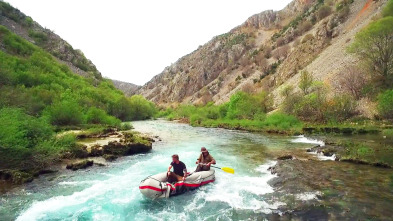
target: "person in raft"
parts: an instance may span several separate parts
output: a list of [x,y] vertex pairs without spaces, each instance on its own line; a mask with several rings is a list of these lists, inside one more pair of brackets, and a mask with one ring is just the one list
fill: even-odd
[[196,164],[198,164],[197,168],[196,168],[195,172],[204,171],[209,171],[212,164],[216,164],[216,162],[214,158],[213,158],[205,147],[202,147],[201,149],[201,153],[198,159],[197,158]]
[[[180,162],[179,157],[177,154],[173,154],[175,155],[172,155],[172,161],[168,169],[167,174],[168,182],[171,183],[180,181],[184,181],[186,179],[187,175],[186,165],[181,161]],[[171,172],[171,170],[173,167],[173,172]]]

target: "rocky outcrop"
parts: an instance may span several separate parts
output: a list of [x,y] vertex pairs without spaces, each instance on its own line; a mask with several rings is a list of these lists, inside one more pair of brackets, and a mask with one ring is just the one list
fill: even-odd
[[116,80],[111,80],[116,88],[120,90],[127,96],[131,96],[135,94],[141,87],[141,86],[126,82],[124,82]]
[[122,156],[126,156],[136,154],[149,152],[152,148],[151,142],[150,144],[137,143],[121,142],[113,141],[102,147],[103,151],[103,153],[107,155]]
[[[164,69],[162,73],[156,76],[136,92],[143,95],[154,102],[161,104],[186,103],[202,104],[211,101],[220,103],[228,100],[230,95],[236,91],[241,90],[248,84],[255,88],[258,85],[252,83],[262,75],[260,66],[256,65],[256,53],[266,46],[270,47],[276,44],[271,39],[272,34],[287,24],[293,19],[316,2],[313,0],[295,0],[280,12],[269,10],[250,17],[246,22],[227,33],[216,37],[190,54],[185,56],[172,65]],[[270,59],[267,64],[274,63],[274,59]]]
[[66,169],[67,169],[75,171],[81,169],[85,169],[89,167],[93,166],[94,162],[93,160],[84,160],[82,161],[81,161],[73,163],[67,164]]
[[21,184],[30,182],[34,179],[34,175],[31,173],[18,170],[0,170],[0,180],[6,181],[10,182],[14,184]]
[[100,157],[102,156],[105,160],[109,161],[113,161],[122,156],[127,156],[135,154],[144,153],[148,152],[152,150],[152,143],[155,142],[152,138],[131,132],[112,132],[105,135],[94,135],[94,137],[99,136],[101,139],[103,136],[112,137],[116,137],[120,139],[111,141],[104,145],[95,144],[87,148],[85,147],[82,149],[88,149],[87,152],[88,157]]
[[292,160],[293,158],[293,156],[291,155],[285,155],[277,157],[277,160]]
[[293,85],[296,93],[301,71],[307,70],[314,75],[314,79],[323,82],[329,86],[332,86],[330,92],[333,94],[341,90],[338,84],[339,75],[350,65],[356,63],[356,59],[346,53],[346,49],[350,42],[359,30],[370,22],[371,18],[379,12],[382,6],[386,1],[374,1],[368,9],[369,11],[361,16],[357,15],[368,0],[361,0],[350,3],[346,1],[348,8],[345,12],[336,11],[335,3],[342,3],[342,0],[335,0],[329,3],[332,13],[323,17],[318,16],[318,10],[322,5],[321,1],[311,0],[294,0],[286,7],[280,11],[266,11],[252,16],[241,25],[222,35],[216,37],[193,52],[181,58],[139,89],[138,93],[157,103],[165,106],[176,105],[180,103],[202,104],[212,101],[217,104],[227,102],[232,94],[240,90],[251,92],[265,91],[271,94],[274,102],[273,109],[279,108],[283,100],[280,91],[287,85]]

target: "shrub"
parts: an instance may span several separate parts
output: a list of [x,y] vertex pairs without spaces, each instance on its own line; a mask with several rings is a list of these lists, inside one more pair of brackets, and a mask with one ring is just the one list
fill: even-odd
[[321,108],[324,107],[325,102],[325,98],[324,94],[320,94],[315,92],[310,94],[309,94],[300,99],[299,100],[294,106],[293,113],[301,119],[303,120],[310,121],[323,121],[324,112],[325,111]]
[[143,96],[139,95],[133,95],[129,100],[130,103],[132,120],[143,120],[148,119],[152,117],[156,114],[157,111],[155,105],[151,102],[145,99]]
[[0,26],[0,40],[2,40],[4,45],[7,52],[18,55],[23,56],[28,56],[32,54],[34,50],[34,46],[28,42],[22,39],[18,36],[12,33],[3,26]]
[[287,45],[283,45],[285,46],[282,46],[273,51],[273,57],[278,60],[281,60],[286,58],[287,57],[290,50],[290,47]]
[[299,25],[299,27],[298,28],[301,34],[302,34],[310,30],[312,27],[313,26],[311,22],[307,20],[303,22]]
[[35,42],[39,45],[41,45],[48,41],[48,36],[45,32],[41,32],[32,30],[29,30],[29,33],[28,33],[30,37],[34,39]]
[[391,40],[393,37],[393,17],[389,16],[378,20],[369,24],[368,26],[356,34],[355,40],[349,48],[349,52],[357,54],[361,59],[366,68],[372,73],[374,78],[380,80],[386,86],[390,86],[393,79],[393,41]]
[[280,37],[276,39],[276,43],[278,47],[279,47],[285,44],[285,41],[283,37]]
[[93,107],[92,107],[87,111],[86,116],[86,121],[87,123],[96,124],[100,124],[112,126],[120,126],[121,122],[120,120],[114,117],[107,114],[104,110]]
[[302,123],[295,117],[290,115],[288,115],[281,113],[274,113],[272,114],[267,116],[264,122],[263,123],[265,126],[270,127],[287,130],[288,129],[299,127],[301,127]]
[[338,11],[338,17],[341,22],[345,21],[345,20],[348,16],[350,12],[350,7],[348,5],[344,6],[341,10]]
[[314,81],[312,73],[311,73],[307,71],[302,71],[301,74],[300,78],[299,87],[303,92],[305,95],[310,93],[311,92],[311,88],[313,84]]
[[78,125],[83,123],[83,120],[84,116],[82,110],[82,109],[74,98],[64,98],[54,103],[50,106],[48,107],[46,111],[46,115],[49,119],[52,124],[55,125],[59,126],[72,125]]
[[304,36],[301,42],[301,43],[305,43],[313,39],[314,39],[314,38],[313,34],[308,34]]
[[361,95],[362,95],[362,91],[365,86],[367,82],[366,76],[365,76],[364,72],[357,67],[355,66],[351,66],[346,69],[345,73],[342,74],[339,81],[344,90],[350,94],[356,99],[360,99]]
[[108,111],[110,114],[123,121],[127,121],[135,119],[134,118],[132,114],[131,115],[132,109],[131,104],[129,100],[125,97],[121,96],[123,97],[119,97],[109,105],[109,111]]
[[339,95],[334,97],[330,100],[326,102],[325,106],[326,106],[324,113],[324,119],[322,119],[326,122],[330,121],[331,122],[341,122],[348,119],[352,117],[356,114],[356,104],[352,97],[347,95],[342,94],[344,95]]
[[53,132],[52,128],[49,123],[46,122],[45,119],[39,118],[35,118],[24,113],[21,109],[13,108],[4,108],[0,110],[0,146],[7,148],[31,148],[43,140],[48,139],[52,136]]
[[267,107],[266,106],[266,94],[264,93],[259,94],[258,96],[254,96],[247,94],[243,92],[238,92],[231,96],[228,106],[227,117],[230,119],[253,119],[254,115],[261,112],[266,112]]
[[379,95],[378,98],[378,109],[381,116],[385,118],[392,119],[393,119],[393,90],[386,90],[386,91]]
[[383,17],[392,16],[393,16],[393,0],[389,0],[385,7],[384,8],[382,12]]
[[122,131],[125,131],[133,129],[133,125],[129,122],[123,122],[125,123],[121,123],[120,128],[118,128]]
[[319,20],[321,20],[331,14],[332,10],[331,7],[330,7],[326,5],[325,5],[321,7],[320,7],[317,13],[317,16]]
[[33,24],[33,19],[31,17],[27,16],[25,19],[25,22],[26,26],[31,27]]

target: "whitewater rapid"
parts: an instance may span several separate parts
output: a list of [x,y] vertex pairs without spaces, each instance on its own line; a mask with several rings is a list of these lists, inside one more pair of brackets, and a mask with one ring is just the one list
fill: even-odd
[[[269,144],[269,139],[261,135],[217,129],[193,128],[187,125],[161,121],[134,122],[136,130],[158,136],[164,141],[155,143],[152,152],[123,158],[105,168],[96,168],[86,171],[78,171],[44,188],[53,188],[53,193],[43,197],[34,197],[35,193],[31,193],[31,203],[18,214],[17,220],[91,220],[167,220],[171,219],[182,220],[231,219],[235,217],[256,217],[260,214],[268,214],[278,209],[283,203],[267,200],[266,195],[275,191],[267,182],[274,177],[267,169],[277,162],[266,159],[258,159],[259,163],[249,159],[253,155],[245,150],[252,149],[256,152],[265,150],[265,146]],[[236,174],[228,174],[221,171],[216,171],[216,182],[174,198],[153,201],[144,198],[140,193],[138,188],[140,180],[149,175],[165,171],[170,162],[170,156],[174,153],[180,154],[180,158],[190,169],[194,169],[196,160],[201,146],[206,146],[218,162],[218,166],[226,166],[235,168]]]

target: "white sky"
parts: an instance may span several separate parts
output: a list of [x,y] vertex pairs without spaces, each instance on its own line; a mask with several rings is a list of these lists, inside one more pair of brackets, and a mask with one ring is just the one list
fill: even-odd
[[96,0],[5,0],[31,17],[43,26],[53,31],[71,44],[74,48],[82,50],[88,59],[92,60],[104,76],[115,79],[142,85],[161,72],[164,68],[208,41],[215,36],[224,33],[241,24],[250,16],[268,9],[280,10],[291,0],[174,0],[114,0],[110,1]]

